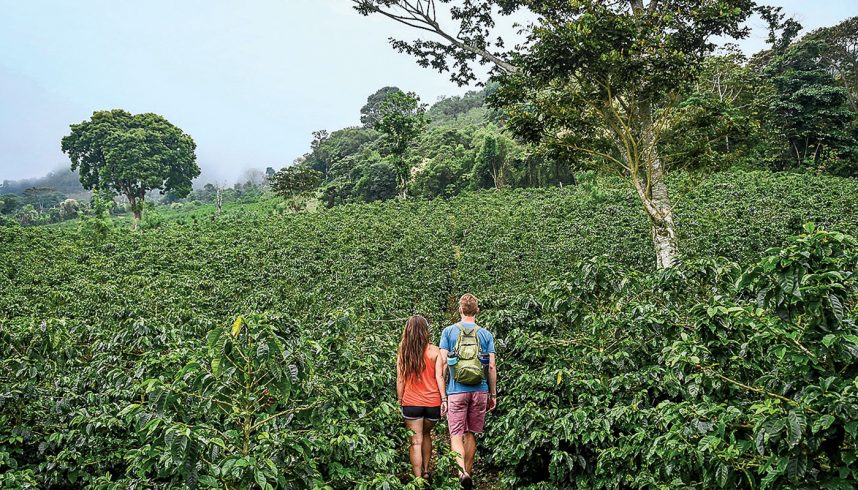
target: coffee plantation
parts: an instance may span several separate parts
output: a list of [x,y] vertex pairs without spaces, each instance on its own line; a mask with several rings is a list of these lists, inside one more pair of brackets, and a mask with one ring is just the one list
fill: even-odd
[[[481,323],[495,333],[498,345],[499,409],[490,416],[477,459],[483,488],[853,488],[857,485],[858,389],[858,181],[836,177],[732,171],[705,176],[676,174],[671,182],[684,256],[677,267],[655,271],[647,220],[634,193],[620,180],[581,174],[578,186],[465,193],[448,200],[414,200],[342,206],[306,213],[254,212],[227,214],[217,220],[170,221],[135,234],[119,228],[95,234],[87,227],[0,227],[0,488],[321,488],[421,488],[408,476],[407,437],[396,406],[394,357],[404,319],[416,312],[429,317],[434,339],[453,316],[456,296],[470,290],[482,300]],[[433,488],[458,488],[448,444],[440,437]]]

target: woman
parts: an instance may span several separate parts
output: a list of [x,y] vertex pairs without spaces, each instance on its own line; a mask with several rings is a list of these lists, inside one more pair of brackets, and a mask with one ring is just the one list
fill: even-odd
[[439,356],[439,348],[429,343],[430,336],[427,321],[424,317],[417,315],[409,318],[404,328],[397,356],[397,395],[406,427],[413,432],[409,453],[414,475],[428,480],[430,478],[429,465],[432,451],[431,430],[441,417],[440,406],[442,401],[439,388],[439,383],[443,384],[442,373],[436,370],[436,362]]

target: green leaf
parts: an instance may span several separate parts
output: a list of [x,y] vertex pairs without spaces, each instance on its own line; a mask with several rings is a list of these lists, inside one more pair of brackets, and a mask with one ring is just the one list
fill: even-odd
[[718,484],[722,488],[726,486],[729,481],[730,474],[730,470],[728,466],[721,462],[716,470],[716,480]]
[[209,475],[203,475],[198,478],[198,484],[206,487],[213,488],[218,488],[219,486],[217,479]]
[[835,419],[833,416],[825,414],[821,416],[815,420],[812,426],[812,432],[815,433],[827,429],[834,423]]
[[789,436],[789,444],[791,448],[796,446],[800,442],[802,435],[802,426],[805,418],[793,410],[788,413],[787,420],[788,418]]
[[128,414],[132,412],[136,412],[140,407],[140,404],[130,404],[122,410],[117,414],[117,417],[123,417]]
[[844,308],[842,303],[839,297],[834,294],[829,294],[828,297],[832,312],[838,322],[842,322],[844,317]]
[[757,433],[755,440],[755,446],[757,450],[760,455],[765,455],[765,445],[767,434],[765,429],[761,428]]
[[266,478],[263,472],[257,469],[254,473],[255,478],[255,482],[262,488],[266,488],[267,483]]

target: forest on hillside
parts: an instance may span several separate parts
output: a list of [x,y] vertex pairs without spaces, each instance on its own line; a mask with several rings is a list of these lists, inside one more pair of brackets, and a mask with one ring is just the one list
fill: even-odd
[[[727,45],[704,59],[692,82],[675,95],[676,101],[659,144],[666,165],[672,168],[709,171],[733,168],[799,171],[858,177],[858,18],[851,18],[833,26],[802,34],[801,25],[777,12],[770,11],[770,48],[747,58],[735,45]],[[368,202],[395,197],[401,192],[421,198],[449,197],[465,190],[566,185],[573,184],[575,171],[606,167],[598,155],[581,155],[556,141],[542,140],[536,145],[526,144],[528,124],[498,92],[497,81],[462,96],[448,97],[429,106],[397,87],[385,87],[370,96],[361,111],[362,126],[314,133],[311,151],[280,172],[284,196],[305,188],[305,182],[292,186],[288,176],[314,170],[323,201],[329,206],[347,202]],[[385,119],[411,125],[407,146],[400,155],[396,147],[401,128],[384,124]],[[407,172],[406,184],[400,182],[397,169],[399,159]],[[548,117],[560,107],[546,107]]]
[[[289,201],[293,209],[302,209],[309,199],[319,199],[325,206],[390,199],[402,194],[422,198],[450,197],[467,190],[576,185],[575,173],[593,168],[600,172],[616,172],[603,157],[578,151],[550,138],[534,138],[534,130],[498,92],[501,83],[493,80],[480,89],[425,105],[415,94],[396,87],[384,87],[369,96],[360,113],[361,126],[314,132],[309,152],[275,173],[276,165],[249,171],[234,185],[205,183],[184,198],[170,192],[152,192],[149,200],[162,204],[209,204],[254,201],[271,189]],[[667,167],[691,171],[709,172],[733,169],[824,173],[848,177],[858,177],[858,18],[850,18],[832,26],[805,33],[799,23],[772,9],[765,16],[770,25],[769,48],[749,57],[729,43],[704,58],[692,81],[678,92],[658,145]],[[67,220],[89,211],[88,197],[74,172],[58,171],[42,179],[4,183],[0,188],[0,220],[36,225]],[[122,205],[112,212],[129,212]]]

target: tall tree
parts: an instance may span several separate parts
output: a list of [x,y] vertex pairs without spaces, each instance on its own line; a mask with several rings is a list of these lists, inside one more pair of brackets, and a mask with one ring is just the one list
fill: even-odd
[[380,109],[383,102],[389,94],[396,92],[402,92],[402,90],[396,87],[387,86],[380,89],[368,97],[366,104],[360,109],[360,119],[365,128],[373,128],[379,120],[381,116]]
[[847,91],[852,110],[858,115],[858,16],[848,19],[834,26],[816,30],[806,36],[807,40],[819,40],[824,43],[825,48],[820,54],[820,59]]
[[132,229],[137,229],[142,213],[146,193],[152,190],[159,190],[162,194],[170,191],[182,198],[192,191],[192,180],[201,174],[195,157],[195,144],[192,138],[161,116],[153,113],[133,114],[118,109],[109,111],[96,111],[89,120],[71,126],[71,133],[62,139],[62,149],[71,159],[71,169],[79,171],[81,184],[88,190],[97,189],[123,195],[128,199],[133,215]]
[[511,139],[502,133],[492,124],[475,134],[474,145],[475,157],[472,171],[475,184],[479,187],[493,187],[498,190],[502,189],[507,185],[514,155],[515,144]]
[[[415,56],[421,65],[451,72],[451,79],[462,84],[475,79],[470,62],[476,60],[494,64],[501,86],[493,102],[506,111],[510,126],[517,135],[529,141],[590,155],[593,163],[605,166],[629,178],[650,220],[657,267],[671,267],[679,253],[675,221],[666,183],[667,170],[659,153],[659,138],[665,129],[680,90],[693,76],[705,56],[713,50],[712,36],[742,37],[748,33],[740,24],[752,13],[753,0],[584,0],[565,2],[541,0],[353,0],[356,9],[364,15],[379,14],[434,36],[431,40],[392,41],[395,48]],[[513,52],[503,52],[504,42],[491,36],[496,14],[510,14],[523,8],[538,17],[526,30],[528,39]],[[458,28],[443,28],[438,17],[457,20]],[[437,9],[446,7],[448,15],[438,16]]]
[[332,157],[325,143],[329,140],[331,134],[325,129],[312,132],[313,138],[311,145],[311,152],[305,156],[308,165],[313,169],[322,173],[326,181],[328,178],[328,174],[332,164]]
[[277,194],[285,198],[293,198],[298,195],[316,188],[322,182],[322,174],[303,163],[299,163],[291,166],[286,167],[275,173],[271,179],[271,188]]
[[788,48],[785,53],[776,57],[767,70],[775,89],[770,105],[771,115],[775,117],[788,144],[788,167],[816,169],[834,159],[852,160],[855,149],[853,123],[856,114],[850,108],[848,92],[818,60],[825,49],[825,44],[813,38],[796,43]]
[[858,147],[855,143],[857,115],[850,94],[858,50],[849,43],[855,43],[855,25],[848,20],[832,28],[822,29],[800,38],[801,24],[785,15],[780,7],[760,7],[762,17],[769,23],[771,49],[754,56],[754,61],[771,87],[764,116],[767,123],[773,130],[769,134],[770,145],[776,150],[783,149],[773,162],[777,169],[790,168],[829,172],[848,176],[858,174]]
[[400,196],[405,197],[411,169],[405,157],[406,152],[413,141],[418,137],[428,124],[425,105],[420,103],[419,97],[412,92],[405,93],[401,92],[390,92],[379,107],[379,117],[374,128],[382,134],[383,144],[391,157],[396,171]]

